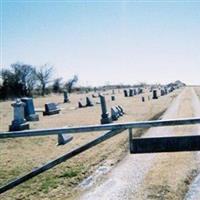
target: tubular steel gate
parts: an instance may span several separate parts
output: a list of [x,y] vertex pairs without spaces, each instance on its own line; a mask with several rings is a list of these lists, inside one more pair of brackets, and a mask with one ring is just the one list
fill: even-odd
[[128,129],[129,133],[130,153],[150,153],[167,152],[190,151],[196,151],[200,150],[200,135],[171,137],[140,138],[134,138],[134,133],[133,135],[132,129],[139,128],[146,128],[166,126],[189,125],[196,124],[200,124],[200,118],[188,118],[184,119],[176,119],[164,120],[146,121],[122,123],[100,125],[96,125],[76,127],[57,128],[49,129],[41,129],[21,131],[11,132],[6,132],[0,133],[0,139],[17,138],[22,137],[45,136],[63,134],[74,134],[84,132],[102,131],[106,131],[105,133],[91,141],[79,147],[74,149],[59,157],[41,166],[22,176],[15,179],[0,187],[0,194],[44,172],[65,161],[79,154],[116,135]]

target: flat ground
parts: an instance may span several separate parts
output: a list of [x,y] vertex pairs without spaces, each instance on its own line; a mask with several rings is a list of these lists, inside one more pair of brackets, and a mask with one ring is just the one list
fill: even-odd
[[[128,146],[128,134],[126,131],[121,134],[89,150],[82,154],[71,159],[19,186],[1,195],[1,199],[74,199],[80,191],[79,183],[101,166],[105,166],[112,167],[127,154]],[[0,141],[0,186],[9,180],[27,172],[38,166],[67,152],[71,149],[83,144],[102,133],[91,133],[77,134],[69,144],[62,146],[56,146],[57,140],[57,136],[28,138],[8,139]],[[44,108],[45,102],[52,102],[59,103],[62,110],[60,114],[56,115],[43,117],[41,112],[39,113],[40,117],[40,122],[30,122],[31,129],[69,126],[73,126],[93,124],[99,124],[101,112],[98,98],[92,98],[96,103],[94,107],[77,109],[78,99],[85,98],[85,94],[72,94],[70,97],[71,103],[63,104],[63,95],[53,95],[34,99],[35,108]],[[153,100],[142,102],[141,95],[133,97],[124,98],[123,93],[116,90],[116,101],[110,101],[111,91],[106,92],[108,107],[115,105],[121,105],[127,113],[117,121],[119,122],[136,121],[141,120],[156,119],[166,110],[173,100],[181,91],[177,90],[165,96],[161,97],[157,100]],[[7,131],[8,127],[12,120],[12,112],[11,101],[0,102],[0,132]],[[144,130],[137,130],[138,135],[142,134]],[[144,96],[150,95],[146,91]],[[197,88],[198,93],[200,94],[200,89]]]
[[[158,200],[165,199],[182,200],[187,192],[190,184],[193,179],[199,172],[199,165],[200,157],[198,153],[194,152],[183,152],[179,153],[144,154],[128,155],[108,174],[108,176],[105,181],[104,181],[87,192],[83,195],[79,195],[81,200],[91,200],[93,199],[98,200],[102,199],[111,200],[126,200],[131,199],[136,200],[140,199],[141,200],[151,199]],[[198,88],[196,91],[192,88],[185,88],[165,113],[162,117],[164,119],[173,118],[200,117],[200,102],[196,92],[200,93]],[[158,136],[164,136],[187,135],[199,134],[200,125],[192,125],[188,126],[164,127],[149,129],[144,135],[145,137]],[[200,199],[199,197],[194,199]]]

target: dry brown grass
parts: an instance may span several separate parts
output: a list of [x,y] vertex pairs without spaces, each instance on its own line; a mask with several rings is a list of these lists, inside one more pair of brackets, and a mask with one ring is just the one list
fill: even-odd
[[[74,199],[74,189],[78,183],[94,171],[97,167],[106,163],[113,165],[121,159],[127,151],[127,131],[117,136],[71,159],[19,186],[1,195],[1,200],[8,199]],[[73,141],[66,145],[62,146],[56,146],[57,140],[56,136],[30,138],[10,139],[0,141],[0,185],[21,174],[23,174],[38,166],[67,152],[71,149],[76,147],[96,137],[99,133],[94,133],[75,134]],[[31,129],[69,126],[93,124],[99,124],[101,111],[100,110],[100,105],[96,104],[94,107],[77,109],[77,101],[86,95],[72,94],[70,97],[71,103],[67,104],[62,104],[63,99],[63,95],[52,95],[42,98],[35,98],[34,103],[36,108],[42,108],[46,102],[51,102],[60,103],[61,111],[60,115],[46,116],[44,118],[40,112],[40,122],[31,122]],[[149,119],[163,112],[169,105],[179,91],[176,91],[168,95],[162,97],[157,100],[153,100],[144,102],[141,101],[141,95],[133,97],[124,98],[122,92],[116,94],[116,101],[112,102],[109,95],[106,96],[109,107],[113,105],[121,105],[124,109],[126,113],[118,122],[123,122]],[[0,131],[7,131],[9,125],[12,119],[12,114],[11,101],[0,102],[0,122],[1,124]],[[96,97],[95,101],[100,100]]]

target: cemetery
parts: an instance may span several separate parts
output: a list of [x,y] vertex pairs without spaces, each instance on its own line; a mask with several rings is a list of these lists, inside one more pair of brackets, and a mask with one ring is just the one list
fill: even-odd
[[0,200],[200,200],[200,86],[199,82],[200,66],[200,42],[199,38],[200,28],[200,0],[187,1],[183,0],[146,1],[106,0],[73,1],[69,0],[1,0],[0,59]]
[[[0,103],[0,120],[2,124],[0,131],[26,130],[27,129],[31,130],[45,128],[67,127],[84,125],[105,124],[152,119],[158,118],[166,109],[171,103],[176,96],[180,93],[181,89],[177,89],[166,95],[157,94],[157,99],[153,101],[153,93],[148,87],[139,92],[135,89],[126,89],[128,98],[124,97],[124,90],[107,90],[99,93],[98,97],[93,91],[81,94],[75,93],[68,94],[66,99],[66,93],[62,94],[52,94],[44,97],[34,98],[22,98],[15,101],[6,101]],[[37,194],[33,197],[45,198],[47,194],[45,191],[48,191],[48,196],[55,195],[59,195],[67,197],[72,197],[77,189],[78,184],[98,168],[103,165],[112,166],[116,164],[119,159],[123,158],[127,151],[127,134],[123,134],[115,137],[114,141],[110,140],[105,142],[100,145],[100,152],[98,147],[83,154],[79,157],[75,157],[45,174],[35,178],[36,184],[32,184],[24,183],[26,189],[22,188],[19,194],[15,188],[8,193],[3,194],[3,199],[13,195],[20,196],[24,196],[32,190]],[[0,141],[4,163],[0,162],[0,168],[4,170],[0,173],[8,174],[0,179],[1,184],[18,175],[31,170],[31,169],[60,155],[68,150],[75,148],[76,146],[87,142],[100,133],[77,134],[73,135],[58,133],[58,136],[19,138],[8,140]],[[47,188],[43,189],[43,184],[47,183],[53,181],[53,185],[50,184]],[[68,185],[65,191],[61,193],[63,182]],[[71,169],[74,174],[70,179],[71,175],[67,175]],[[58,178],[59,176],[68,177],[67,179]],[[141,135],[141,130],[137,130],[137,134]],[[55,186],[58,191],[53,193]],[[9,161],[15,160],[14,165]],[[11,172],[20,169],[15,173]],[[70,181],[74,184],[69,185]],[[79,104],[82,100],[81,107]],[[40,194],[36,192],[40,190]],[[85,109],[80,109],[82,107]]]

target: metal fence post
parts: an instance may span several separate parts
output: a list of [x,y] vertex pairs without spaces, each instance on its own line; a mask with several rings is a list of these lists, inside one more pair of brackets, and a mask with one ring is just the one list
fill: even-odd
[[131,143],[133,134],[132,128],[127,129],[129,130],[129,148],[131,152],[132,146],[132,141]]

